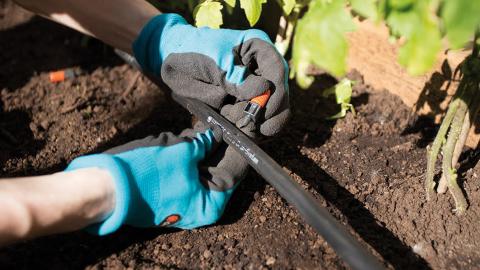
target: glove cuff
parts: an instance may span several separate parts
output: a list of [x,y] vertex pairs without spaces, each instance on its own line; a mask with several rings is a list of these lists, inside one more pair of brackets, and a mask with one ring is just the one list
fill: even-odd
[[[160,69],[162,61],[161,45],[163,38],[171,27],[177,24],[181,24],[183,25],[188,24],[182,16],[172,13],[166,13],[154,17],[144,26],[136,40],[133,42],[132,47],[135,57],[143,70],[158,75],[160,74]],[[171,40],[168,42],[176,42]]]
[[84,156],[75,159],[69,164],[65,171],[70,171],[85,168],[91,168],[95,167],[108,170],[113,178],[115,187],[115,207],[111,215],[105,220],[100,223],[94,224],[86,228],[87,231],[93,234],[100,235],[104,235],[112,233],[119,229],[125,221],[127,217],[131,195],[130,192],[128,171],[125,169],[120,160],[116,159],[114,156],[106,154],[96,154],[92,155]]

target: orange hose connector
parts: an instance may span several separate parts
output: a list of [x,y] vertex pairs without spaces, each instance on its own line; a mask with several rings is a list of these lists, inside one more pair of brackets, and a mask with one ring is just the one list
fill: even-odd
[[258,96],[250,100],[251,102],[255,103],[261,107],[263,108],[265,106],[269,99],[272,91],[268,90],[266,92],[261,95]]

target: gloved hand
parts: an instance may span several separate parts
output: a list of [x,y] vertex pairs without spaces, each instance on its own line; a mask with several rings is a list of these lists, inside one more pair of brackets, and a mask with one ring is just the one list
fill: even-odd
[[[247,169],[246,161],[224,144],[218,144],[221,137],[210,130],[200,133],[188,128],[179,136],[175,136],[171,133],[163,133],[156,137],[151,136],[144,139],[131,142],[109,150],[105,153],[83,156],[72,161],[66,169],[71,170],[90,167],[97,167],[109,170],[115,182],[116,201],[113,213],[104,221],[87,228],[90,232],[100,235],[108,234],[116,231],[123,223],[138,227],[169,226],[185,229],[189,229],[214,223],[222,215],[224,208],[239,180],[245,177]],[[201,123],[195,127],[201,128]]]
[[228,95],[233,96],[239,101],[244,102],[223,108],[222,113],[229,114],[231,110],[242,111],[246,104],[245,101],[264,93],[267,89],[271,89],[272,94],[266,106],[265,113],[258,121],[260,134],[271,136],[277,133],[285,124],[289,116],[288,83],[288,65],[281,55],[277,51],[266,34],[262,31],[253,29],[244,31],[223,29],[197,28],[188,24],[182,17],[176,14],[162,14],[151,19],[143,29],[133,45],[133,50],[136,58],[144,70],[161,76],[165,83],[178,95],[198,99],[218,109],[222,108]]

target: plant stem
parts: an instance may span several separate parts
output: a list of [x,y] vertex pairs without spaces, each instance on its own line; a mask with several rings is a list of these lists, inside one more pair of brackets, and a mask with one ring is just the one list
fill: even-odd
[[[475,120],[480,108],[480,96],[476,95],[473,100],[469,107],[469,110],[467,110],[459,138],[457,142],[453,153],[452,164],[452,168],[456,168],[459,158],[461,154],[469,133],[472,123],[475,123]],[[442,193],[442,194],[446,192],[448,186],[446,178],[443,173],[437,188],[437,193]]]
[[[432,195],[435,184],[433,179],[434,175],[435,165],[440,148],[443,143],[442,153],[443,157],[442,164],[442,176],[437,191],[442,194],[448,188],[454,199],[456,205],[454,211],[459,214],[464,213],[468,205],[465,197],[457,181],[456,167],[471,126],[475,119],[480,107],[480,99],[478,92],[480,89],[480,79],[478,76],[480,73],[480,59],[478,58],[480,51],[480,45],[476,41],[479,36],[479,32],[476,32],[472,52],[457,68],[456,72],[461,70],[461,79],[454,98],[450,103],[446,114],[431,148],[428,152],[427,161],[427,170],[425,182],[425,187],[428,201]],[[448,130],[448,137],[445,141],[445,136]]]
[[[467,110],[461,131],[458,139],[454,149],[452,161],[452,168],[456,168],[456,166],[466,140],[468,136],[468,132],[470,128],[471,123],[470,118],[470,114]],[[443,172],[437,188],[437,193],[441,193],[442,194],[446,192],[448,187],[447,179],[444,173]]]
[[294,30],[300,14],[301,8],[300,6],[296,6],[288,16],[284,14],[280,19],[279,24],[279,29],[276,38],[275,42],[275,46],[282,56],[284,56],[288,50],[292,39]]
[[[440,149],[444,141],[452,120],[455,116],[460,100],[456,97],[449,105],[447,112],[436,136],[427,154],[427,170],[426,174],[425,185],[427,199],[428,201],[433,194],[435,184],[434,179],[435,165]],[[460,87],[457,91],[461,91]]]
[[282,56],[285,56],[285,54],[288,49],[288,46],[286,49],[285,43],[287,43],[285,40],[286,31],[288,23],[287,19],[285,15],[282,15],[279,22],[279,27],[276,38],[275,42],[275,46],[279,52]]
[[459,101],[455,115],[448,134],[448,137],[442,149],[443,157],[442,170],[447,182],[448,188],[454,199],[456,207],[454,211],[458,214],[463,214],[467,207],[467,203],[462,191],[458,185],[456,170],[452,167],[453,155],[461,131],[471,98],[471,91],[466,90],[464,96],[457,97],[454,102]]

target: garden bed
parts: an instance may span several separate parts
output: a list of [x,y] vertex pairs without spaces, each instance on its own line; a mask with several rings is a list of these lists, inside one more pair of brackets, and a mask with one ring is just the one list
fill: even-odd
[[[426,120],[413,121],[410,110],[400,99],[386,91],[376,91],[363,84],[360,73],[352,72],[348,75],[358,82],[354,88],[353,103],[357,112],[335,122],[323,120],[328,113],[328,106],[320,95],[321,90],[333,84],[333,80],[325,75],[318,76],[318,81],[310,91],[291,89],[293,116],[289,125],[280,135],[260,145],[304,187],[315,194],[334,216],[349,227],[359,240],[366,244],[390,266],[400,269],[422,269],[430,267],[438,269],[479,269],[480,256],[478,252],[480,209],[480,166],[476,166],[480,152],[467,149],[462,158],[461,184],[471,205],[465,215],[458,218],[452,212],[454,202],[450,195],[435,196],[431,202],[426,203],[423,183],[426,166],[426,146],[435,134],[436,126]],[[110,147],[152,134],[168,131],[179,132],[190,125],[191,117],[163,93],[121,61],[105,46],[94,40],[85,40],[82,35],[40,18],[36,18],[21,24],[10,23],[8,28],[0,30],[0,88],[1,92],[0,131],[0,165],[2,177],[36,175],[61,170],[76,156],[106,150]],[[195,268],[258,269],[262,267],[283,269],[344,268],[344,264],[327,245],[270,186],[252,171],[235,193],[221,221],[215,225],[190,231],[124,228],[113,235],[100,238],[81,232],[43,238],[0,249],[0,269],[44,268],[53,269],[90,268]],[[73,67],[82,74],[74,79],[57,84],[49,83],[48,72],[67,67]],[[1,20],[11,20],[12,13],[3,10],[0,14],[6,14]]]

